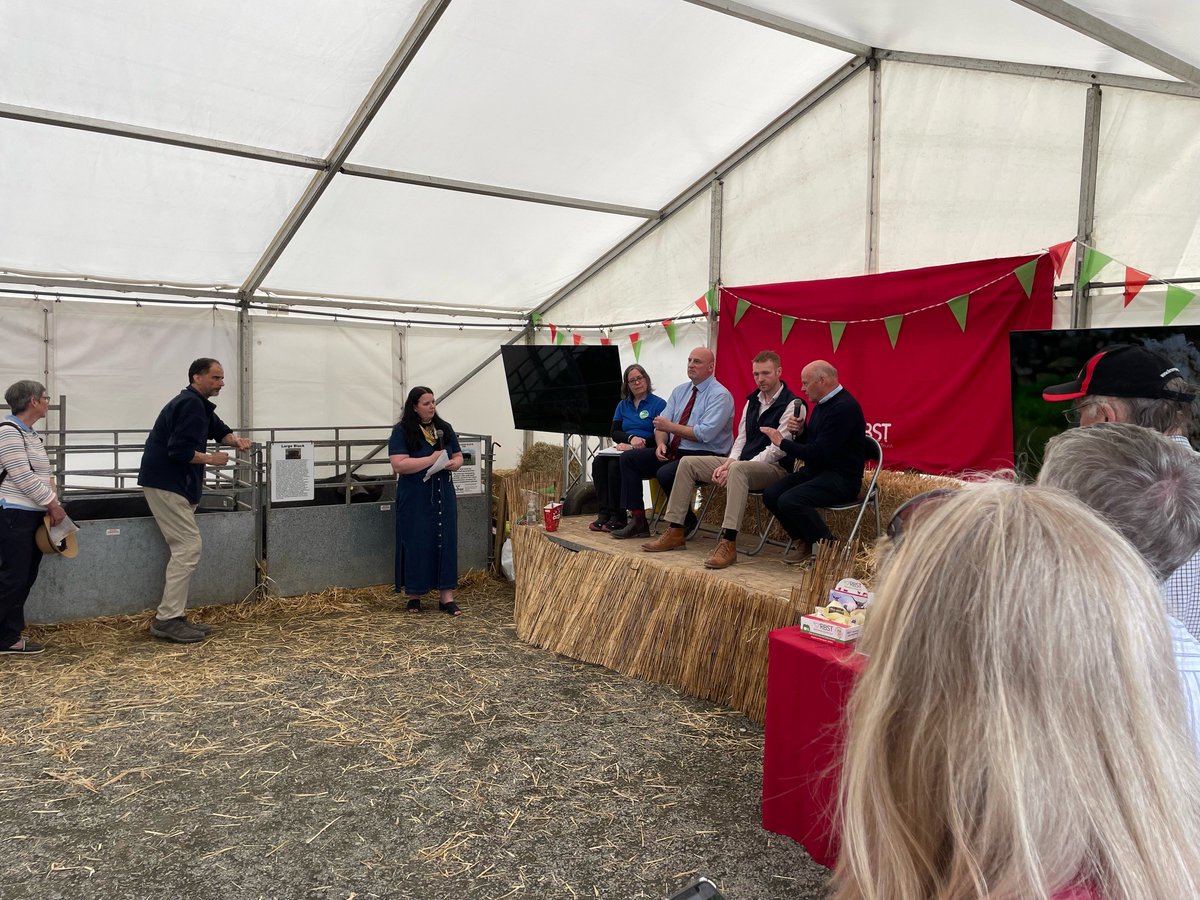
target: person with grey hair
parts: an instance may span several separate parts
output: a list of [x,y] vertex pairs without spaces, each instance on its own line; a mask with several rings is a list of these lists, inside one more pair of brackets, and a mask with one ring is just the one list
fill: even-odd
[[[1191,450],[1189,438],[1197,389],[1184,378],[1179,368],[1161,355],[1141,346],[1114,345],[1089,358],[1074,381],[1045,388],[1043,398],[1050,402],[1071,402],[1073,407],[1064,413],[1070,423],[1086,427],[1106,422],[1129,423],[1153,429]],[[1162,591],[1169,613],[1181,621],[1194,638],[1200,639],[1200,553],[1194,553],[1165,578]]]
[[[1200,469],[1193,452],[1150,429],[1132,424],[1110,422],[1068,431],[1049,440],[1038,480],[1039,485],[1061,489],[1074,495],[1108,522],[1134,546],[1161,585],[1200,549]],[[1176,665],[1181,678],[1193,738],[1200,747],[1200,645],[1168,608],[1168,620]]]
[[52,524],[60,523],[66,515],[57,495],[49,461],[42,439],[32,427],[47,414],[50,403],[46,389],[39,381],[23,380],[13,384],[5,391],[5,400],[12,412],[0,424],[0,593],[0,654],[37,654],[45,647],[23,637],[25,603],[37,577],[42,555],[34,536],[48,514]]

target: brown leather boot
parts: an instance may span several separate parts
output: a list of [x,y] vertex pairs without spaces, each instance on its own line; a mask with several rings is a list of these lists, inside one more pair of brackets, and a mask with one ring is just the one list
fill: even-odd
[[735,542],[726,538],[721,538],[711,556],[704,563],[704,567],[712,569],[723,569],[737,562],[737,548]]
[[656,540],[644,543],[641,546],[644,551],[651,552],[658,552],[672,550],[681,550],[686,549],[686,542],[684,528],[671,526],[660,536]]
[[812,557],[812,547],[806,542],[799,540],[795,540],[792,545],[791,549],[784,554],[782,561],[788,565],[803,565]]

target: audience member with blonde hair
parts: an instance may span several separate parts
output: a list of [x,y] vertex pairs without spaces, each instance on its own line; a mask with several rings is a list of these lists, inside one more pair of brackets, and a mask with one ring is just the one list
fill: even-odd
[[1061,491],[996,482],[937,497],[884,552],[873,608],[859,647],[869,658],[850,702],[841,791],[841,855],[835,875],[837,900],[1055,899],[1158,900],[1200,896],[1200,764],[1188,736],[1163,608],[1152,575],[1135,549],[1077,500]]

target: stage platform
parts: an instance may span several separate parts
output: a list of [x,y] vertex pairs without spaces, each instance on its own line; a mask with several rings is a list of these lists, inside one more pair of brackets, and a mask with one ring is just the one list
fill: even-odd
[[[797,616],[793,590],[802,572],[781,562],[782,549],[768,545],[754,558],[739,554],[738,562],[724,570],[704,569],[703,562],[715,547],[716,534],[700,532],[684,550],[650,554],[639,548],[644,539],[620,540],[586,529],[591,516],[564,518],[557,532],[547,533],[541,527],[516,525],[513,529],[517,634],[525,641],[579,660],[602,665],[632,676],[673,686],[685,692],[738,710],[759,722],[764,718],[766,697],[767,635],[771,630],[793,624]],[[747,536],[739,543],[752,548],[757,541]]]
[[641,550],[641,544],[656,537],[668,527],[664,524],[649,538],[618,540],[605,533],[593,533],[587,529],[594,516],[580,516],[562,519],[558,532],[548,534],[549,539],[565,545],[571,544],[593,550],[648,560],[660,565],[689,570],[769,594],[774,594],[785,600],[789,599],[792,585],[798,580],[799,570],[782,562],[783,548],[767,545],[756,556],[747,556],[744,551],[753,548],[758,542],[758,536],[740,534],[738,562],[724,570],[704,569],[703,562],[715,549],[718,537],[714,531],[701,531],[687,543],[687,549],[654,553]]

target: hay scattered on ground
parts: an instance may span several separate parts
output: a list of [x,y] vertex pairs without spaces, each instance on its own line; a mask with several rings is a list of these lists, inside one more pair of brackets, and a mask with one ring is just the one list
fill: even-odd
[[146,615],[95,620],[33,629],[52,649],[37,658],[1,658],[6,701],[0,711],[0,872],[5,898],[148,897],[473,897],[661,897],[699,871],[710,875],[735,899],[821,897],[825,875],[796,844],[759,828],[762,729],[734,713],[653,685],[537,650],[514,639],[512,587],[474,575],[457,594],[466,615],[456,621],[435,611],[432,595],[422,616],[409,615],[389,588],[338,591],[203,610],[199,618],[219,626],[211,640],[196,646],[167,645],[147,637]]

